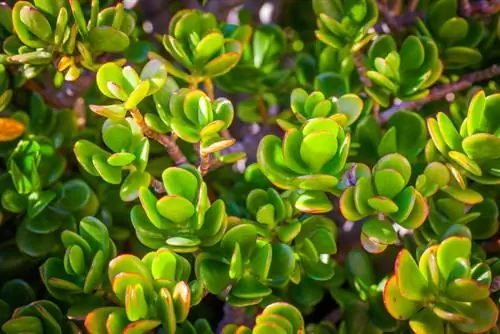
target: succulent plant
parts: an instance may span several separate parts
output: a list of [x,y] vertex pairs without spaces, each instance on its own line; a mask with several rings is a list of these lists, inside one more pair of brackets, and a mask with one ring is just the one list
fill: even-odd
[[424,20],[417,18],[416,26],[420,34],[435,39],[438,46],[439,46],[445,68],[456,69],[475,65],[481,61],[482,57],[481,53],[478,49],[479,45],[485,37],[486,28],[483,22],[472,20],[459,16],[459,1],[455,0],[439,0],[433,2],[427,9],[429,13]]
[[489,297],[489,289],[492,279],[490,267],[483,263],[473,263],[470,258],[471,254],[471,239],[464,237],[450,237],[437,245],[429,246],[421,256],[417,264],[408,250],[404,249],[399,252],[395,265],[395,275],[388,279],[384,289],[384,302],[389,312],[394,318],[402,320],[409,319],[410,327],[416,332],[420,331],[431,332],[443,332],[450,325],[455,329],[465,333],[486,332],[494,327],[498,317],[498,310],[496,305]]
[[235,221],[233,225],[224,235],[215,252],[209,252],[201,253],[196,259],[195,269],[197,278],[201,280],[210,293],[217,294],[230,287],[227,297],[228,304],[240,307],[258,304],[273,292],[268,285],[281,285],[286,283],[294,269],[296,263],[292,247],[282,243],[271,243],[265,240],[258,240],[258,229],[252,224]]
[[6,282],[1,286],[0,293],[0,326],[11,318],[13,312],[17,308],[35,301],[36,297],[35,293],[33,289],[25,280],[19,279],[13,279]]
[[167,60],[163,60],[172,75],[189,82],[196,84],[201,81],[219,76],[225,74],[235,66],[240,59],[242,51],[242,46],[240,41],[236,39],[226,37],[224,33],[219,29],[217,21],[215,17],[212,13],[205,13],[199,10],[182,10],[177,12],[170,22],[169,27],[168,35],[163,36],[162,42],[164,47],[171,56],[176,61],[189,71],[189,75],[180,70]]
[[[500,130],[496,105],[500,95],[493,94],[486,97],[484,91],[480,91],[475,94],[468,107],[467,116],[458,129],[445,113],[438,113],[436,118],[431,117],[427,121],[428,130],[432,139],[433,149],[441,154],[444,158],[455,166],[469,178],[481,184],[500,184],[500,179],[498,171],[500,158],[500,139],[498,135]],[[459,173],[453,173],[464,187]]]
[[[11,22],[4,23],[4,28],[13,33],[4,41],[4,50],[8,56],[7,62],[17,63],[26,65],[24,71],[25,77],[32,78],[39,73],[55,59],[62,55],[58,60],[58,69],[61,73],[65,71],[64,78],[68,81],[74,81],[81,75],[81,67],[94,71],[98,69],[101,64],[96,63],[96,55],[106,52],[122,52],[126,50],[130,43],[129,37],[135,27],[135,17],[124,10],[123,4],[100,10],[98,1],[92,2],[89,19],[86,18],[79,0],[71,0],[68,7],[63,1],[55,3],[47,0],[32,3],[27,1],[17,1],[11,11]],[[3,11],[9,11],[8,6],[4,4]]]
[[[324,0],[279,2],[247,1],[241,7],[234,1],[0,0],[0,321],[0,333],[181,334],[246,333],[267,334],[496,333],[500,299],[500,260],[498,255],[500,160],[500,125],[498,116],[500,8],[494,1],[474,0]],[[155,14],[167,14],[166,26]]]
[[283,141],[274,135],[269,135],[263,138],[259,146],[257,156],[259,164],[263,172],[273,184],[283,189],[299,189],[303,192],[294,205],[303,212],[321,213],[330,211],[332,206],[323,191],[333,191],[333,187],[337,184],[339,176],[343,170],[349,151],[350,136],[335,120],[326,118],[315,118],[308,121],[299,129],[289,129]]
[[320,91],[326,96],[341,96],[350,92],[357,92],[359,84],[358,74],[355,68],[354,60],[350,57],[350,50],[336,49],[326,45],[316,56],[306,52],[299,54],[296,61],[296,75],[298,83],[307,90],[316,90]]
[[236,29],[228,25],[228,32],[235,38],[241,41],[243,48],[243,52],[241,58],[236,66],[226,74],[217,78],[217,82],[223,90],[230,92],[255,93],[270,91],[277,89],[290,77],[291,71],[280,67],[280,62],[285,53],[286,37],[282,28],[276,25],[270,24],[260,25],[254,30],[246,26],[241,26]]
[[[363,175],[356,180],[356,184],[344,190],[340,199],[340,208],[344,217],[351,221],[358,221],[368,216],[377,216],[381,214],[407,229],[414,229],[423,224],[428,214],[428,205],[423,196],[412,186],[407,186],[411,176],[411,166],[406,158],[396,153],[392,153],[381,158],[370,172],[369,168],[365,166]],[[390,221],[386,219],[381,220],[372,219],[364,223],[361,238],[364,248],[372,252],[379,252],[384,250],[387,246],[397,241],[397,237]]]
[[[117,185],[121,183],[120,194],[120,198],[124,201],[132,201],[138,197],[139,188],[143,186],[148,186],[151,182],[151,175],[145,171],[149,156],[150,145],[149,140],[145,138],[135,122],[130,119],[117,120],[111,119],[107,119],[104,123],[102,129],[102,138],[107,147],[111,149],[112,153],[108,152],[89,140],[84,139],[77,141],[74,147],[74,151],[79,163],[85,171],[91,175],[98,176],[108,183]],[[122,170],[131,170],[125,179],[126,180],[122,180]]]
[[333,48],[339,49],[348,48],[355,52],[361,49],[373,38],[373,34],[368,32],[378,20],[378,8],[375,0],[357,0],[353,1],[337,0],[329,0],[327,1],[315,0],[313,6],[318,17],[316,35],[317,39]]
[[97,73],[96,81],[101,93],[109,98],[123,102],[122,104],[102,105],[91,105],[90,107],[93,112],[108,118],[117,119],[121,119],[125,117],[127,110],[134,109],[147,97],[155,93],[164,86],[167,78],[167,73],[165,65],[159,60],[153,59],[148,62],[143,68],[140,75],[130,66],[126,66],[122,68],[117,63],[107,63],[100,67]]
[[255,321],[255,326],[252,328],[230,324],[225,326],[223,329],[223,334],[248,333],[264,333],[277,331],[281,333],[293,334],[296,333],[303,333],[305,330],[305,326],[303,318],[298,309],[286,303],[277,302],[269,305],[258,315]]
[[193,298],[191,289],[187,282],[191,272],[191,266],[186,259],[166,249],[158,249],[157,251],[148,253],[141,259],[129,254],[121,255],[115,258],[109,263],[108,276],[112,284],[113,291],[122,306],[114,306],[98,308],[89,313],[85,319],[85,327],[90,334],[136,331],[142,333],[162,325],[166,333],[176,333],[176,323],[181,323],[187,318],[190,306]]
[[65,333],[74,334],[79,333],[79,329],[74,323],[67,320],[58,306],[49,300],[39,300],[17,308],[14,312],[10,320],[4,323],[1,328],[4,333],[9,334],[14,334],[24,332],[43,333],[51,333],[60,334]]
[[95,218],[91,217],[86,217],[80,221],[78,234],[70,230],[66,230],[61,233],[62,242],[65,248],[64,258],[50,257],[40,268],[42,279],[48,291],[56,298],[65,300],[78,297],[81,294],[92,294],[96,289],[105,285],[105,271],[109,262],[116,256],[116,246],[109,236],[107,228],[104,224]]
[[390,97],[394,96],[402,100],[414,100],[422,98],[429,94],[429,88],[440,78],[443,68],[439,58],[438,49],[436,45],[432,39],[425,37],[410,36],[405,39],[399,50],[395,41],[391,35],[382,35],[370,47],[368,54],[368,71],[365,73],[374,85],[371,87],[365,87],[366,92],[378,103],[382,106],[386,107],[389,105]]
[[140,187],[139,192],[139,198],[142,204],[133,206],[131,213],[131,220],[140,241],[148,247],[155,248],[166,246],[178,252],[192,252],[200,248],[213,246],[220,241],[226,231],[227,223],[227,216],[223,200],[218,200],[211,204],[207,192],[207,185],[203,181],[199,172],[191,165],[167,168],[162,174],[163,184],[168,194],[159,199],[146,187]]
[[[171,95],[169,107],[164,109],[159,113],[161,118],[165,120],[166,124],[182,139],[191,143],[202,141],[202,147],[211,151],[210,147],[213,143],[214,147],[218,145],[226,146],[233,143],[226,143],[220,140],[220,131],[227,129],[231,124],[234,117],[234,113],[232,103],[228,100],[224,98],[220,98],[214,101],[210,100],[205,93],[199,90],[180,89]],[[215,141],[214,145],[214,139],[219,141]]]

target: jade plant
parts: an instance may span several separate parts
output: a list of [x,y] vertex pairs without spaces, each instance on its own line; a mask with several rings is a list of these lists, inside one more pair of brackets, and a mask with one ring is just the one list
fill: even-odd
[[499,65],[500,8],[494,0],[387,0],[237,1],[0,0],[0,333],[183,334],[268,334],[497,333],[499,329],[500,261],[498,254],[500,161]]
[[430,246],[420,257],[418,264],[408,250],[400,250],[394,266],[395,274],[388,279],[384,289],[384,302],[390,314],[397,319],[405,320],[409,319],[410,327],[416,332],[431,332],[442,333],[450,326],[462,332],[486,332],[494,327],[498,318],[498,310],[494,301],[489,298],[492,275],[491,270],[487,264],[471,260],[471,239],[464,237],[450,237],[436,245]]

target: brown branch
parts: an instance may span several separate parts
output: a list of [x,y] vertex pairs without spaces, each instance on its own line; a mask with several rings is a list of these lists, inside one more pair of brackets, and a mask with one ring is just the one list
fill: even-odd
[[381,3],[378,3],[378,6],[379,12],[383,18],[385,22],[391,31],[396,32],[397,32],[403,29],[403,26],[398,23],[396,19],[398,15],[395,15],[395,11],[391,10],[385,5]]
[[82,130],[84,129],[87,122],[85,104],[84,98],[80,97],[75,100],[75,102],[73,106],[73,110],[76,116],[78,129]]
[[263,99],[262,95],[259,95],[257,100],[258,110],[261,118],[263,122],[266,122],[268,118],[268,111],[265,102],[264,97]]
[[173,139],[166,135],[157,132],[147,126],[140,111],[136,108],[129,110],[135,121],[136,121],[144,135],[156,141],[165,147],[167,151],[170,156],[174,161],[176,165],[186,164],[188,161],[182,152]]
[[206,175],[209,170],[211,166],[210,158],[210,154],[206,153],[204,153],[200,151],[200,164],[198,168],[200,172],[203,176]]
[[153,178],[151,184],[151,186],[156,193],[159,194],[164,194],[166,191],[162,182],[159,180],[155,178]]
[[413,110],[418,109],[429,102],[441,100],[451,93],[457,92],[469,88],[474,84],[481,81],[488,80],[500,75],[500,65],[495,64],[491,67],[470,73],[465,75],[459,80],[450,84],[441,85],[433,88],[427,96],[421,99],[414,101],[404,102],[393,106],[380,114],[379,121],[383,125],[392,115],[401,110]]
[[469,0],[461,0],[461,9],[462,15],[467,17],[471,15],[471,12],[472,8]]
[[373,86],[371,80],[367,77],[366,72],[367,74],[367,70],[363,62],[363,56],[361,52],[363,50],[359,50],[353,54],[354,63],[358,72],[360,79],[362,83],[365,87],[369,87]]
[[[386,7],[382,2],[378,4],[380,15],[384,19],[374,26],[374,30],[378,33],[388,33],[388,31],[384,30],[384,26],[386,26],[393,32],[399,32],[413,25],[418,17],[422,19],[426,16],[424,12],[415,12],[418,1],[413,1],[408,7],[406,12],[402,13],[393,9],[391,10]],[[465,17],[477,16],[486,17],[494,15],[500,11],[500,0],[481,0],[472,4],[471,4],[469,0],[461,0],[460,14]]]
[[28,89],[39,94],[45,102],[53,107],[58,108],[69,108],[73,106],[73,100],[62,97],[56,95],[54,91],[45,89],[40,85],[33,79],[26,81],[24,86]]

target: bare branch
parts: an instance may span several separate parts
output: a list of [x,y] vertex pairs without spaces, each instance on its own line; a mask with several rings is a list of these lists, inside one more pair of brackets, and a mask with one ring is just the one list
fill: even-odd
[[495,64],[491,67],[470,73],[465,75],[459,80],[450,84],[441,85],[433,88],[427,96],[421,99],[414,101],[404,102],[393,106],[380,114],[379,121],[383,125],[392,115],[401,110],[415,110],[430,102],[440,100],[446,97],[446,95],[469,88],[474,84],[481,81],[488,80],[499,75],[500,75],[500,65]]
[[187,158],[184,155],[173,139],[166,135],[157,132],[147,126],[140,111],[136,108],[129,111],[141,129],[144,135],[150,138],[155,140],[166,148],[167,151],[170,156],[175,162],[176,165],[180,165],[184,164],[188,162]]

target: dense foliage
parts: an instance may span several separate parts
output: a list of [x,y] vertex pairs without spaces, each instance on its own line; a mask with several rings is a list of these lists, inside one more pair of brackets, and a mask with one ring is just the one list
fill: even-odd
[[[92,334],[141,333],[227,334],[364,333],[498,333],[500,290],[500,88],[496,78],[500,73],[500,5],[495,0],[280,0],[258,5],[259,1],[185,1],[161,2],[170,12],[162,21],[166,33],[152,33],[137,1],[75,0],[0,1],[0,333],[88,333]],[[268,9],[281,10],[270,19]],[[224,3],[233,13],[227,17]]]

